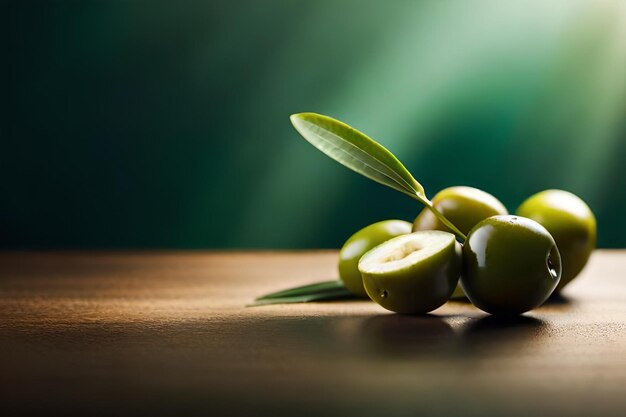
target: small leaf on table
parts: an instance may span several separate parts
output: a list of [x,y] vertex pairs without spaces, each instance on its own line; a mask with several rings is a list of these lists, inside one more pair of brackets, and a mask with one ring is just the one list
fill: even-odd
[[328,281],[296,287],[272,293],[256,298],[254,303],[248,306],[257,306],[275,304],[298,303],[317,301],[343,299],[349,299],[356,298],[353,294],[344,287],[341,281],[336,280],[332,281]]

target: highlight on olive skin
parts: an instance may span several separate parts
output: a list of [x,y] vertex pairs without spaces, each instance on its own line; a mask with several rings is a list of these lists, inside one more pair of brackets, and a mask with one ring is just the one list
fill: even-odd
[[520,216],[500,215],[488,218],[479,223],[471,230],[463,247],[463,264],[461,284],[469,300],[478,308],[492,314],[517,315],[538,307],[546,301],[558,284],[561,274],[561,258],[554,239],[546,229],[535,221]]
[[411,232],[411,223],[400,220],[385,220],[367,226],[354,233],[344,244],[339,253],[338,270],[340,278],[344,285],[350,292],[359,297],[367,298],[368,296],[363,285],[361,274],[358,269],[358,263],[362,256],[371,249],[388,240],[397,236],[407,234]]
[[454,235],[440,231],[421,231],[394,238],[378,246],[365,254],[359,262],[359,269],[363,278],[363,283],[369,297],[384,308],[397,313],[410,314],[425,314],[441,306],[449,299],[457,284],[461,269],[461,248]]
[[577,196],[567,191],[553,189],[540,192],[530,197],[522,203],[515,213],[519,215],[535,220],[547,229],[553,237],[560,252],[562,264],[562,277],[555,291],[559,291],[581,273],[596,245],[596,220],[589,206]]

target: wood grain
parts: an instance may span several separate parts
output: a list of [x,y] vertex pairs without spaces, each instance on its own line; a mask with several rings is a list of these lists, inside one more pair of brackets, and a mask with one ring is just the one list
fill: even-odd
[[427,317],[413,317],[394,315],[367,301],[334,302],[245,308],[255,296],[291,286],[335,278],[336,252],[213,253],[201,252],[65,253],[34,253],[6,252],[0,254],[0,415],[188,415],[211,416],[248,415],[294,416],[303,415],[416,416],[498,415],[517,416],[564,415],[626,415],[626,251],[597,251],[583,274],[565,290],[566,299],[555,300],[519,319],[505,321],[486,315],[467,303],[449,303]]

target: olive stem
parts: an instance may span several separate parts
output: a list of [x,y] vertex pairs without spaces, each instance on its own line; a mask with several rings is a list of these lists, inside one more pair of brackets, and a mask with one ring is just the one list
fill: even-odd
[[426,205],[441,222],[455,233],[462,241],[463,244],[467,238],[465,234],[464,234],[455,226],[440,212],[434,207],[429,200],[429,204]]
[[418,201],[428,208],[445,226],[452,230],[455,235],[463,241],[460,243],[464,243],[467,238],[465,234],[464,234],[453,224],[440,212],[434,207],[431,201],[422,194],[422,195],[416,193],[413,197],[413,194],[411,197]]

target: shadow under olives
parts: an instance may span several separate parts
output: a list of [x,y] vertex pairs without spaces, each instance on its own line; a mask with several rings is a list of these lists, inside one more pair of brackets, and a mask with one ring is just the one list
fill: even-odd
[[548,325],[545,321],[537,318],[523,315],[517,316],[499,316],[489,315],[477,320],[470,320],[461,330],[461,337],[463,344],[463,350],[469,354],[481,354],[482,352],[505,351],[509,348],[517,351],[521,347],[529,342],[537,342],[547,335]]
[[417,356],[435,353],[440,354],[448,352],[458,345],[458,337],[450,325],[443,319],[434,315],[422,315],[416,316],[392,314],[383,314],[366,319],[359,330],[358,334],[368,353],[379,354],[384,357],[391,358]]
[[563,295],[562,293],[554,291],[552,294],[546,301],[543,305],[548,306],[554,305],[563,306],[570,306],[574,304],[574,300],[568,297]]
[[490,315],[479,319],[470,321],[463,333],[472,334],[485,334],[509,331],[524,330],[540,328],[546,323],[543,320],[533,317],[521,315],[502,316],[498,315]]
[[459,298],[454,298],[449,300],[448,303],[458,303],[461,305],[472,305],[472,304],[467,297],[457,297]]
[[372,317],[363,320],[359,329],[353,334],[359,338],[363,354],[383,357],[389,360],[423,359],[434,360],[441,358],[448,360],[463,360],[468,357],[501,355],[520,354],[526,349],[535,347],[535,342],[542,340],[548,335],[548,325],[542,319],[526,316],[488,316],[478,319],[470,319],[451,326],[450,322],[457,323],[456,317],[444,317],[432,315],[414,316],[406,316],[393,314]]

